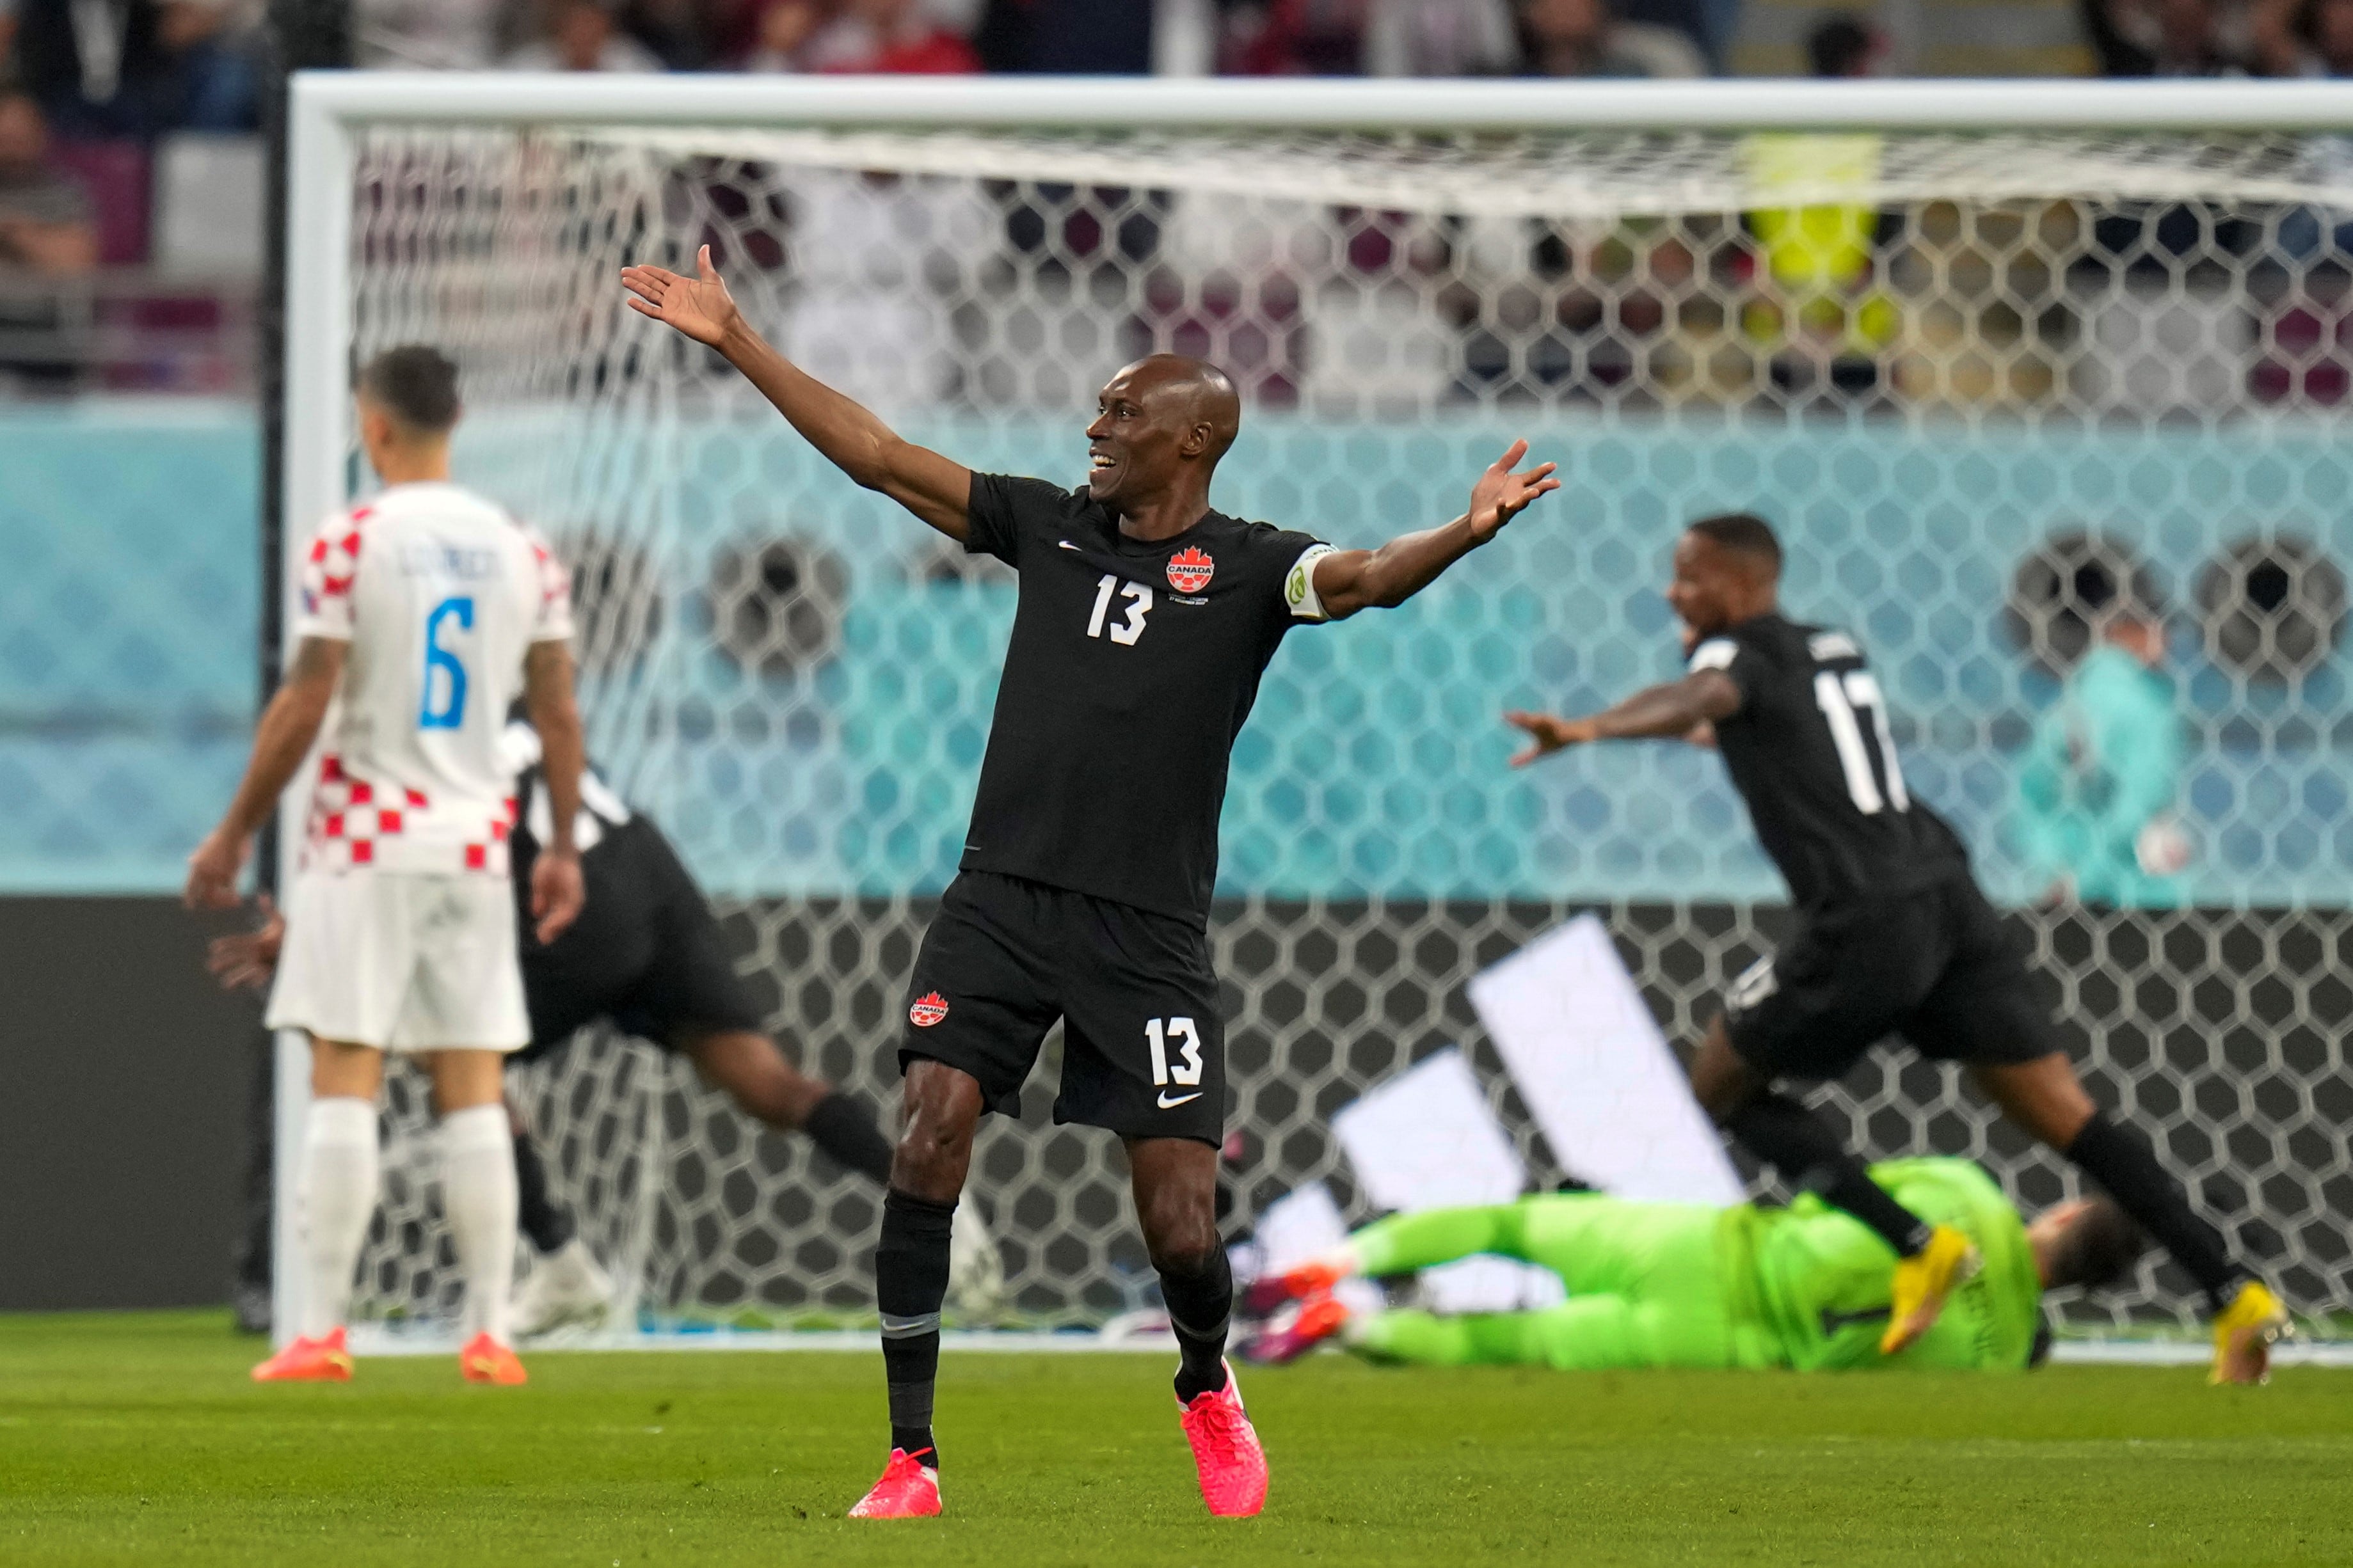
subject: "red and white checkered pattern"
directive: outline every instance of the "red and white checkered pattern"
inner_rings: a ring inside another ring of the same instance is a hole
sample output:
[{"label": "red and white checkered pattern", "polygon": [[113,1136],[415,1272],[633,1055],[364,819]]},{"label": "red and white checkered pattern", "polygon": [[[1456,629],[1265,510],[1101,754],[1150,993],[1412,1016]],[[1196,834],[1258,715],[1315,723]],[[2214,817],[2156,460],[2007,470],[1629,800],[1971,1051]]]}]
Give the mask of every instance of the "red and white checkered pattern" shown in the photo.
[{"label": "red and white checkered pattern", "polygon": [[308,634],[348,641],[353,632],[353,594],[362,550],[364,528],[375,508],[364,505],[330,522],[316,535],[307,554],[301,586],[303,616]]},{"label": "red and white checkered pattern", "polygon": [[312,539],[302,565],[298,636],[346,642],[353,649],[322,740],[327,756],[308,814],[302,866],[329,873],[362,868],[438,875],[477,872],[503,879],[510,871],[509,837],[514,824],[513,777],[498,746],[508,710],[522,694],[530,648],[571,636],[569,575],[544,542],[501,510],[452,483],[393,485],[368,502],[330,518]]},{"label": "red and white checkered pattern", "polygon": [[[415,788],[383,787],[352,775],[340,757],[331,754],[322,758],[308,816],[301,869],[336,871],[376,865],[379,842],[404,835],[410,815],[432,809],[427,793]],[[480,836],[454,847],[447,866],[417,865],[412,856],[405,870],[480,871],[504,877],[511,869],[509,841],[518,811],[518,800],[509,795],[496,814],[485,819]]]}]

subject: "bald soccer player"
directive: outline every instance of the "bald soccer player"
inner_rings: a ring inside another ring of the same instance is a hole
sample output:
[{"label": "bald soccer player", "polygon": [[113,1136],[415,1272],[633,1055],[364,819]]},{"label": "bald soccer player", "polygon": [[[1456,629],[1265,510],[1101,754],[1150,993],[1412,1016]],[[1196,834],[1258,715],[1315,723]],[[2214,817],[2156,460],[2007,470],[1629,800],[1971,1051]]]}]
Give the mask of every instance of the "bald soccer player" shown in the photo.
[{"label": "bald soccer player", "polygon": [[1223,1356],[1233,1286],[1213,1211],[1227,1099],[1222,1029],[1206,931],[1229,754],[1268,663],[1289,628],[1406,601],[1556,484],[1550,464],[1516,473],[1521,442],[1477,479],[1463,516],[1372,551],[1337,551],[1311,535],[1236,519],[1210,508],[1210,479],[1240,430],[1240,401],[1229,378],[1198,360],[1155,354],[1114,374],[1085,431],[1091,468],[1077,489],[1031,479],[980,474],[900,438],[870,412],[807,376],[760,339],[740,314],[704,249],[693,279],[643,266],[622,273],[635,309],[722,353],[828,460],[972,552],[992,554],[1018,573],[1019,600],[961,867],[916,957],[902,1047],[905,1118],[884,1206],[875,1271],[893,1436],[885,1472],[851,1516],[896,1519],[940,1512],[933,1411],[951,1222],[983,1114],[1011,1110],[1051,1025],[1064,1022],[1065,1055],[1055,1118],[1106,1129],[1124,1140],[1139,1219],[1182,1352],[1175,1390],[1206,1503],[1217,1516],[1254,1515],[1264,1500],[1267,1464]]}]

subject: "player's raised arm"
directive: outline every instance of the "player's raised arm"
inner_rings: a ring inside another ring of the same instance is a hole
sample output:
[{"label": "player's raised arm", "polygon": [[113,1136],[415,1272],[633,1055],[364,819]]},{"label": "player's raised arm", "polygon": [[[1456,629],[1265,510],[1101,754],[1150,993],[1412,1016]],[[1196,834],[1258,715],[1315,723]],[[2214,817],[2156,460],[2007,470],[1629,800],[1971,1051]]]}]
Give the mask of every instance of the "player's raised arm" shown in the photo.
[{"label": "player's raised arm", "polygon": [[1512,468],[1528,453],[1525,440],[1515,442],[1474,484],[1468,511],[1444,526],[1401,536],[1377,549],[1335,552],[1315,560],[1314,587],[1327,619],[1341,619],[1368,606],[1395,607],[1420,591],[1464,554],[1493,539],[1501,529],[1538,497],[1560,487],[1550,462],[1517,473]]},{"label": "player's raised arm", "polygon": [[697,254],[698,277],[690,279],[652,265],[626,267],[620,274],[633,309],[719,351],[760,391],[805,439],[861,487],[884,494],[958,542],[965,541],[972,474],[959,463],[902,439],[870,410],[804,373],[776,350],[745,321],[703,246]]},{"label": "player's raised arm", "polygon": [[247,772],[224,818],[190,858],[185,900],[190,908],[227,908],[238,902],[237,885],[255,833],[264,824],[315,742],[343,674],[350,647],[348,641],[308,636],[298,644],[293,663],[260,720]]},{"label": "player's raised arm", "polygon": [[1599,714],[1575,720],[1522,710],[1506,711],[1505,721],[1529,734],[1533,743],[1512,758],[1512,766],[1522,767],[1558,750],[1599,741],[1627,739],[1695,739],[1712,734],[1712,724],[1738,712],[1742,700],[1738,685],[1720,668],[1702,668],[1678,680],[1648,688]]}]

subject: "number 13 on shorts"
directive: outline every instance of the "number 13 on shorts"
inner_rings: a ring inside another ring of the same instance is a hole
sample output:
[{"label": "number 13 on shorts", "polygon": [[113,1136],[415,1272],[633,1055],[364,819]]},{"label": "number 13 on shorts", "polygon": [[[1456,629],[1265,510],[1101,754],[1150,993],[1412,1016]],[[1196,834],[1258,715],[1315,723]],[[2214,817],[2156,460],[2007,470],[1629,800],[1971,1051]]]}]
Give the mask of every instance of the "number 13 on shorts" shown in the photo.
[{"label": "number 13 on shorts", "polygon": [[[1157,1018],[1147,1021],[1145,1029],[1155,1087],[1165,1088],[1172,1082],[1184,1088],[1199,1085],[1203,1071],[1199,1036],[1193,1017],[1180,1016],[1165,1020]],[[1180,1050],[1176,1060],[1170,1060],[1169,1047],[1173,1043]]]}]

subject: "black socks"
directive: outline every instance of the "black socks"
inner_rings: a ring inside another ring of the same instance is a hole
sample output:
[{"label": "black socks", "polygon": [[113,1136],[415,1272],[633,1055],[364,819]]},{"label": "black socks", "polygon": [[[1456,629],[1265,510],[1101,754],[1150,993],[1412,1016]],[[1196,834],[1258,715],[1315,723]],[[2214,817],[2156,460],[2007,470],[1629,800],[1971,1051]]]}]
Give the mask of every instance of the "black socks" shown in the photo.
[{"label": "black socks", "polygon": [[1162,1269],[1159,1274],[1165,1301],[1182,1359],[1174,1383],[1178,1402],[1189,1405],[1198,1395],[1222,1388],[1228,1380],[1223,1362],[1234,1291],[1229,1261],[1222,1244],[1217,1244],[1197,1271],[1183,1275]]},{"label": "black socks", "polygon": [[2224,1307],[2243,1272],[2232,1264],[2222,1237],[2190,1208],[2182,1186],[2162,1169],[2147,1142],[2137,1132],[2095,1113],[2063,1152],[2073,1163],[2098,1183],[2138,1225],[2158,1241],[2205,1292],[2216,1311]]},{"label": "black socks", "polygon": [[935,1468],[939,1461],[931,1432],[940,1345],[941,1310],[949,1277],[949,1242],[955,1203],[938,1204],[891,1188],[886,1190],[880,1238],[875,1256],[875,1274],[893,1446]]},{"label": "black socks", "polygon": [[892,1155],[892,1144],[879,1129],[875,1113],[858,1099],[837,1090],[828,1093],[808,1113],[801,1129],[818,1147],[845,1169],[867,1175],[879,1184],[888,1186]]},{"label": "black socks", "polygon": [[1726,1129],[1749,1152],[1773,1165],[1787,1183],[1814,1191],[1829,1204],[1860,1220],[1883,1238],[1902,1258],[1914,1256],[1926,1247],[1932,1228],[1871,1180],[1862,1163],[1852,1155],[1822,1120],[1778,1090],[1756,1094],[1725,1122]]},{"label": "black socks", "polygon": [[512,1141],[517,1187],[519,1228],[537,1253],[544,1257],[561,1250],[577,1232],[574,1215],[550,1191],[546,1171],[530,1133],[518,1130]]}]

